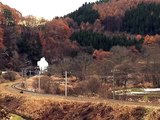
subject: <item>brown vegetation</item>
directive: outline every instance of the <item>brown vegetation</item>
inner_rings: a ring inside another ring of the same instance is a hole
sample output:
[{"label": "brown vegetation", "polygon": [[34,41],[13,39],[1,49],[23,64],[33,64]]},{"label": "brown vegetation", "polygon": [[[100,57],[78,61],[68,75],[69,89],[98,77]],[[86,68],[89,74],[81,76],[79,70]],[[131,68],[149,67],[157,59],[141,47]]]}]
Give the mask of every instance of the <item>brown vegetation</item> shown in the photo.
[{"label": "brown vegetation", "polygon": [[42,45],[43,49],[43,53],[50,63],[53,64],[54,61],[60,59],[62,59],[64,57],[72,54],[72,51],[77,51],[78,49],[77,45],[73,43],[69,40],[70,34],[71,36],[72,31],[69,27],[68,23],[63,19],[53,19],[53,20],[45,24],[45,26],[42,31],[39,32],[40,38]]},{"label": "brown vegetation", "polygon": [[17,24],[19,22],[21,17],[22,17],[22,14],[18,11],[15,9],[3,4],[0,2],[0,10],[1,8],[0,15],[0,19],[1,23],[0,24],[2,25],[8,23],[5,21],[7,21],[3,13],[3,9],[6,9],[11,11],[15,21]]},{"label": "brown vegetation", "polygon": [[[60,98],[56,97],[57,98],[52,97],[54,98],[34,97],[28,96],[28,97],[24,95],[17,96],[13,95],[10,94],[10,95],[3,92],[0,97],[0,102],[1,106],[2,106],[9,109],[11,113],[13,110],[14,112],[19,114],[28,118],[35,120],[41,120],[48,119],[46,120],[59,119],[65,119],[63,120],[71,119],[75,120],[80,119],[84,119],[101,120],[105,119],[110,120],[116,119],[117,120],[140,120],[144,118],[148,117],[149,120],[153,119],[157,120],[158,115],[156,109],[152,114],[152,111],[148,112],[145,112],[149,109],[142,107],[138,107],[125,106],[118,104],[116,104],[108,102],[105,103],[100,101],[97,103],[93,100],[94,102],[81,102],[81,100],[76,101],[71,99]],[[150,115],[150,117],[149,117],[146,115]],[[83,97],[82,100],[83,101]]]},{"label": "brown vegetation", "polygon": [[111,55],[111,52],[107,51],[99,50],[95,50],[93,53],[93,57],[98,60],[102,60],[102,59]]}]

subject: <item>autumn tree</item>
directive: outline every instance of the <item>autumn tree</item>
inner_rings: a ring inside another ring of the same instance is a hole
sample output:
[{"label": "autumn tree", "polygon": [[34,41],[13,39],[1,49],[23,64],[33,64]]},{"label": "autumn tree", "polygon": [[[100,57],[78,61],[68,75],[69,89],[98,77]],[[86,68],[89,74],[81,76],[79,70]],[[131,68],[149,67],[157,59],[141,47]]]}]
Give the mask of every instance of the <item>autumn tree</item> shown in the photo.
[{"label": "autumn tree", "polygon": [[[11,68],[13,64],[13,60],[17,60],[16,59],[18,60],[17,63],[19,63],[17,50],[17,46],[16,44],[18,37],[19,39],[20,27],[18,26],[17,25],[22,16],[20,12],[15,9],[11,8],[10,7],[6,5],[0,4],[0,9],[1,7],[0,14],[0,48],[2,52],[1,54],[1,58],[0,62],[2,62],[5,67],[2,66],[1,69],[4,68]],[[15,63],[14,61],[14,64],[16,67]],[[14,56],[14,59],[13,58]]]},{"label": "autumn tree", "polygon": [[27,16],[22,18],[21,23],[26,26],[31,27],[36,27],[36,26],[45,24],[45,23],[48,21],[43,18],[36,18],[35,16],[29,15]]},{"label": "autumn tree", "polygon": [[146,82],[150,82],[153,83],[154,86],[158,87],[160,86],[160,82],[159,80],[160,76],[159,72],[160,74],[160,68],[159,70],[160,62],[159,64],[160,55],[158,51],[160,50],[159,45],[155,44],[151,46],[148,47],[146,45],[144,49],[143,59],[144,57],[143,61],[144,61],[141,66],[141,70],[144,74],[144,79]]},{"label": "autumn tree", "polygon": [[128,77],[129,73],[133,73],[133,72],[135,68],[133,66],[136,62],[136,58],[132,52],[131,54],[131,51],[124,47],[116,46],[111,49],[112,55],[110,59],[111,59],[114,64],[113,70],[117,70],[115,72],[115,77],[117,85],[120,86],[124,85],[126,89],[127,80],[128,82]]},{"label": "autumn tree", "polygon": [[6,5],[0,4],[1,11],[0,12],[0,24],[4,26],[11,26],[16,24],[16,26],[19,22],[22,16],[22,14],[18,11],[17,10]]},{"label": "autumn tree", "polygon": [[78,48],[77,48],[76,44],[72,43],[69,39],[69,38],[71,34],[71,29],[69,27],[67,22],[62,19],[55,19],[45,24],[47,25],[40,26],[41,32],[40,30],[41,34],[40,37],[43,49],[43,55],[46,57],[50,64],[53,64],[55,61],[62,60],[64,57],[71,56],[76,52]]},{"label": "autumn tree", "polygon": [[133,64],[129,62],[124,62],[124,63],[118,66],[117,68],[119,71],[119,75],[117,79],[118,79],[118,83],[122,86],[124,86],[125,90],[127,87],[127,83],[129,79],[129,76],[130,74],[135,72],[135,67],[133,67]]},{"label": "autumn tree", "polygon": [[93,60],[92,56],[86,53],[79,53],[77,57],[73,58],[71,65],[71,72],[75,75],[81,80],[85,80],[87,75],[87,71],[89,68],[89,67],[91,64]]}]

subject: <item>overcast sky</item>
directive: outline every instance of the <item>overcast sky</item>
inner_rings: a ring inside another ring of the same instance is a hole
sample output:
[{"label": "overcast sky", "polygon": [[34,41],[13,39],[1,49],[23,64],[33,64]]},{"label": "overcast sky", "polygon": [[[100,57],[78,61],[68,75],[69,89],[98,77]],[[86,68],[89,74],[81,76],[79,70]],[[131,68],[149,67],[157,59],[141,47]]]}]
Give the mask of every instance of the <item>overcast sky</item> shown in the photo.
[{"label": "overcast sky", "polygon": [[94,2],[98,0],[0,0],[3,4],[9,5],[10,7],[15,8],[22,13],[23,16],[30,15],[36,16],[39,17],[43,17],[47,19],[51,19],[56,16],[62,16],[67,14],[75,10],[83,4],[83,3],[88,2]]}]

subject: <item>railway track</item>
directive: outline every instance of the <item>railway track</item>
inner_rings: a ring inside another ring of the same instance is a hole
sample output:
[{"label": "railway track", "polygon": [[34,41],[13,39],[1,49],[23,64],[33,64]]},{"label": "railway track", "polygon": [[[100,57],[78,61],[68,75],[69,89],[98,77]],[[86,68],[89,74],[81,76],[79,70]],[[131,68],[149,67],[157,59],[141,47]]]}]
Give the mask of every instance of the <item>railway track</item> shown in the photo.
[{"label": "railway track", "polygon": [[[70,96],[66,97],[61,95],[55,95],[47,94],[37,93],[30,91],[22,89],[21,89],[18,87],[16,87],[20,85],[19,81],[14,83],[9,83],[11,84],[7,85],[0,84],[0,87],[5,87],[6,90],[12,93],[21,94],[22,96],[24,93],[25,97],[26,95],[29,96],[35,96],[39,98],[44,98],[42,99],[47,98],[45,99],[49,98],[49,99],[53,98],[57,100],[76,101],[74,102],[84,102],[88,103],[86,102],[97,103],[104,103],[112,105],[130,106],[140,106],[148,108],[160,109],[160,106],[156,104],[141,102],[132,102],[119,100],[107,99],[101,98],[85,97],[76,97]],[[23,93],[23,94],[19,93],[21,92],[19,91],[23,91]]]}]

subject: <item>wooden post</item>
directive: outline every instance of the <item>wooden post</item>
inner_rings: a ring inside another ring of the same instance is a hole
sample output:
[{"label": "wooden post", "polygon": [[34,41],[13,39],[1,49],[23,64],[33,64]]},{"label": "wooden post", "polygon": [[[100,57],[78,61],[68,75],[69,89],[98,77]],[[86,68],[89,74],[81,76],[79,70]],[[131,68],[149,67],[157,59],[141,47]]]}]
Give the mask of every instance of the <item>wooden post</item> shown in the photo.
[{"label": "wooden post", "polygon": [[67,71],[65,71],[65,95],[67,98]]}]

